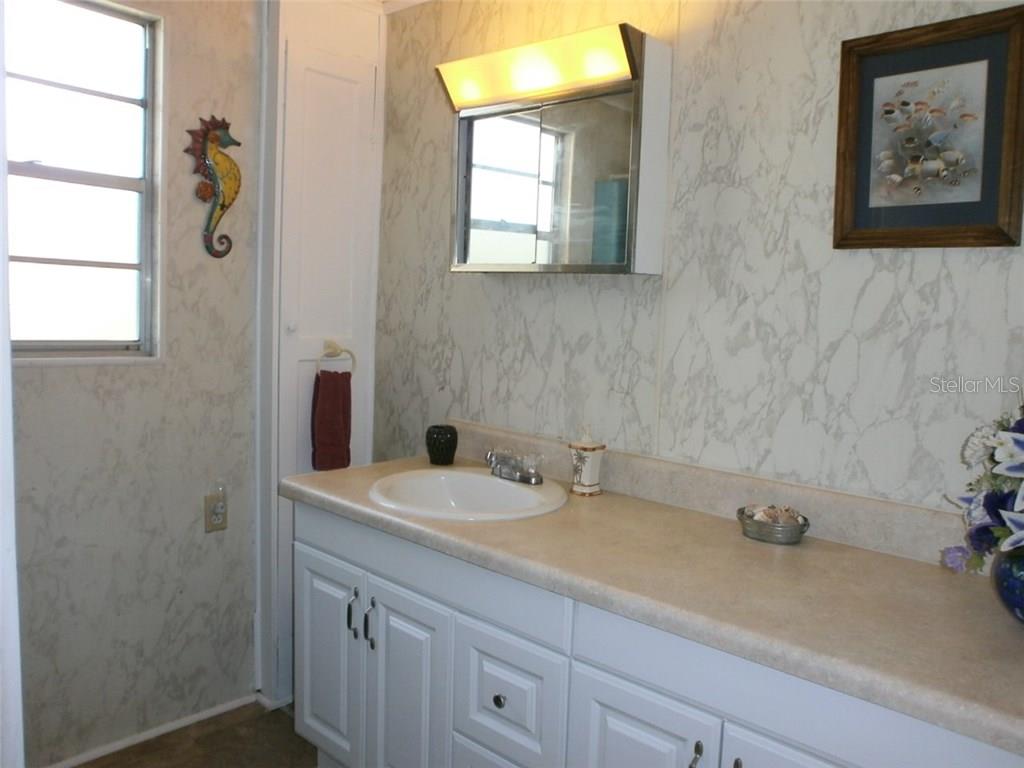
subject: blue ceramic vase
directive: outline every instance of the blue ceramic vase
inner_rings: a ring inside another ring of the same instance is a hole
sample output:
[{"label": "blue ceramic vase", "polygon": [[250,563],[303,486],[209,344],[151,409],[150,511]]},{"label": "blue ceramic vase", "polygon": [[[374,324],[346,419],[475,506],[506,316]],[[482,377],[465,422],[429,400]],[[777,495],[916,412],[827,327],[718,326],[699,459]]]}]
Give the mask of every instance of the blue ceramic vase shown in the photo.
[{"label": "blue ceramic vase", "polygon": [[993,561],[992,570],[993,580],[998,594],[1003,603],[1015,618],[1024,623],[1024,548],[1019,548],[1008,553],[999,552]]}]

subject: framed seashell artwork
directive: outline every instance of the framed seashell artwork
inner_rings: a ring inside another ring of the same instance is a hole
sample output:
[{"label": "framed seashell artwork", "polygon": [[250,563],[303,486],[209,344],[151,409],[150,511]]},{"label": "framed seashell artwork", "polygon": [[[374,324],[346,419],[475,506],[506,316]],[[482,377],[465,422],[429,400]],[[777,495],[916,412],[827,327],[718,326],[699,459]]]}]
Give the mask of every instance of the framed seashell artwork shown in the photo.
[{"label": "framed seashell artwork", "polygon": [[1019,245],[1021,234],[1024,164],[1024,5],[1001,10],[842,42],[833,244],[838,248],[989,246]]}]

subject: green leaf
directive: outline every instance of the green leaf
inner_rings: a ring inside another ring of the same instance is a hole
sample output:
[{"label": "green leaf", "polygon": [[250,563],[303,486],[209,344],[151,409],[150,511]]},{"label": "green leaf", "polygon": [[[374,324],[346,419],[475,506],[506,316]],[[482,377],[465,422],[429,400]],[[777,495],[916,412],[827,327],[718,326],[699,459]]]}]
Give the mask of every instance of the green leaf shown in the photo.
[{"label": "green leaf", "polygon": [[966,570],[973,572],[980,572],[984,565],[984,558],[980,553],[974,552],[967,560],[965,564]]}]

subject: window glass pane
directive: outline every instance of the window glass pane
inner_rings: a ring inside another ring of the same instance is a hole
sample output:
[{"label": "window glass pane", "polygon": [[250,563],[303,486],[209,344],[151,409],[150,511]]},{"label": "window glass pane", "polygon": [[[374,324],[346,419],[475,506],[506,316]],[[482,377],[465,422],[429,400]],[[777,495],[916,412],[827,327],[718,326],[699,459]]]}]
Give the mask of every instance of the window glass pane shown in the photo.
[{"label": "window glass pane", "polygon": [[477,119],[473,124],[472,164],[518,171],[536,176],[538,172],[540,129],[540,122],[503,117]]},{"label": "window glass pane", "polygon": [[471,218],[532,225],[536,224],[537,206],[537,182],[535,177],[528,177],[497,171],[474,169],[472,173],[472,185]]},{"label": "window glass pane", "polygon": [[9,253],[13,256],[132,263],[139,263],[139,232],[140,196],[137,192],[42,180],[10,174],[8,206]]},{"label": "window glass pane", "polygon": [[546,184],[540,184],[538,191],[538,200],[537,227],[539,232],[551,232],[553,221],[553,187]]},{"label": "window glass pane", "polygon": [[541,134],[540,143],[540,169],[539,167],[540,179],[545,182],[553,183],[555,179],[556,163],[556,147],[557,141],[555,135],[549,132],[545,132]]},{"label": "window glass pane", "polygon": [[535,259],[536,236],[531,234],[475,229],[470,229],[469,252],[473,254],[473,263],[496,263],[500,264],[533,263]]},{"label": "window glass pane", "polygon": [[5,0],[5,36],[7,68],[11,72],[132,98],[143,98],[145,89],[145,32],[142,25],[114,17],[107,14],[53,0]]},{"label": "window glass pane", "polygon": [[139,339],[139,291],[140,273],[133,269],[117,269],[10,262],[10,291],[11,338],[16,341],[60,340],[77,341],[135,341]]},{"label": "window glass pane", "polygon": [[89,96],[53,87],[7,78],[7,114],[8,160],[26,162],[36,161],[46,165],[137,178],[141,178],[143,173],[144,111],[141,107],[100,97]]}]

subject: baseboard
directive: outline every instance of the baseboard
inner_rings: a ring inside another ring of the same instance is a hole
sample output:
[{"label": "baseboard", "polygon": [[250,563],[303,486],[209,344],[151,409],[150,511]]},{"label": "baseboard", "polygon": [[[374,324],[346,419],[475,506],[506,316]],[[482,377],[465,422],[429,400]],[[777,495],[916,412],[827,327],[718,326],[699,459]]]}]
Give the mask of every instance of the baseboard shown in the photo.
[{"label": "baseboard", "polygon": [[257,694],[250,694],[240,698],[156,727],[123,739],[95,748],[63,761],[52,764],[47,768],[73,768],[87,762],[107,755],[175,730],[212,717],[251,703],[258,700]]},{"label": "baseboard", "polygon": [[261,692],[257,692],[255,696],[255,700],[268,710],[275,710],[290,705],[293,701],[293,697],[290,696],[275,700],[269,698]]}]

